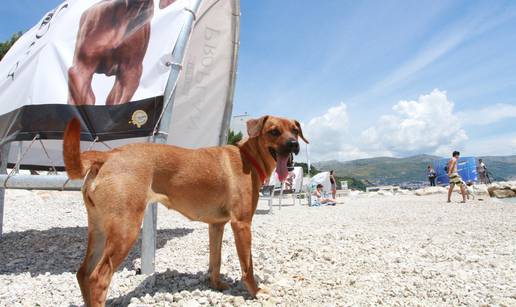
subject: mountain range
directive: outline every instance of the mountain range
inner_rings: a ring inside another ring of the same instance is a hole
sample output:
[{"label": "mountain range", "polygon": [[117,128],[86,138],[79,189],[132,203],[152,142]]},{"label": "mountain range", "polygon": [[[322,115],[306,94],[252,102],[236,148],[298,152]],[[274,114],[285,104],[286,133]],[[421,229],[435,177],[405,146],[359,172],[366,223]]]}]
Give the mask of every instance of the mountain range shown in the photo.
[{"label": "mountain range", "polygon": [[[404,158],[382,157],[354,160],[341,162],[333,160],[313,163],[316,168],[320,170],[335,170],[337,176],[350,177],[356,178],[372,184],[400,184],[409,182],[426,181],[426,169],[428,165],[432,165],[435,160],[442,159],[442,157],[427,155],[417,155]],[[493,156],[477,157],[483,159],[488,168],[489,173],[492,179],[499,180],[507,180],[516,179],[516,155],[511,156]]]}]

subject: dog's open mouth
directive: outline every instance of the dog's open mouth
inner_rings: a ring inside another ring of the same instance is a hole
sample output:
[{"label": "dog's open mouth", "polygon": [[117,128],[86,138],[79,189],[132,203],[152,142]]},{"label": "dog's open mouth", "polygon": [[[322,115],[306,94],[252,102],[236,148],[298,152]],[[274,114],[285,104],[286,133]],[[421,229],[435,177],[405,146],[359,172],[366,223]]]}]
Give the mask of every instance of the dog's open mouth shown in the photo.
[{"label": "dog's open mouth", "polygon": [[288,165],[290,157],[290,154],[280,154],[276,152],[273,148],[269,147],[269,152],[276,162],[276,172],[278,176],[278,178],[282,183],[288,176]]}]

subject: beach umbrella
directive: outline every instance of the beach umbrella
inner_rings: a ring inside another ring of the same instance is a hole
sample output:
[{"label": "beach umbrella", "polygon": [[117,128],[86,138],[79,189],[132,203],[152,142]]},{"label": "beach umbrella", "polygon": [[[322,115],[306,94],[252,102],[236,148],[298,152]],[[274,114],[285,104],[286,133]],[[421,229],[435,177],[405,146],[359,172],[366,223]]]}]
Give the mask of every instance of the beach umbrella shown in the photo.
[{"label": "beach umbrella", "polygon": [[317,184],[322,184],[323,186],[323,190],[326,194],[327,193],[331,191],[330,172],[320,172],[311,178],[311,182],[310,180],[312,190],[316,189]]}]

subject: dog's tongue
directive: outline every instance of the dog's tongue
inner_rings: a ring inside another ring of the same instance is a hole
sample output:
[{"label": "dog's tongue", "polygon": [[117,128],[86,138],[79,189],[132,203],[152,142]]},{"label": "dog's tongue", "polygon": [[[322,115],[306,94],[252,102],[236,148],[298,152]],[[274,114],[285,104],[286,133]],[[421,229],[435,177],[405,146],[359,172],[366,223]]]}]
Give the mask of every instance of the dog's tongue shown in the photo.
[{"label": "dog's tongue", "polygon": [[276,172],[278,176],[278,178],[282,183],[288,176],[288,169],[287,165],[289,157],[287,156],[284,157],[278,156],[276,166]]}]

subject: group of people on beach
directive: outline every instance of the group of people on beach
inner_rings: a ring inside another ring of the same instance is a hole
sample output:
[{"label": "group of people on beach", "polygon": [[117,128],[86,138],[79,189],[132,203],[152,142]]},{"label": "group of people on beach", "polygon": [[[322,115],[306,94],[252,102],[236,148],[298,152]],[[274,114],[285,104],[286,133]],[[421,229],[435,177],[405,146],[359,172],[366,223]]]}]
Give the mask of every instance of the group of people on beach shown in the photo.
[{"label": "group of people on beach", "polygon": [[[463,200],[460,202],[465,203],[466,201],[472,193],[472,182],[465,183],[459,174],[458,169],[458,163],[460,156],[460,152],[455,150],[452,154],[452,158],[449,160],[445,169],[449,178],[449,186],[447,202],[450,203],[453,190],[456,185],[460,188],[460,192],[462,196]],[[479,179],[481,184],[486,184],[490,182],[489,177],[487,171],[487,167],[483,160],[479,158],[478,162],[477,171],[479,175]],[[433,185],[429,174],[429,178],[431,185],[435,186],[435,175],[433,179]],[[429,165],[429,171],[430,169],[435,173],[435,171]]]},{"label": "group of people on beach", "polygon": [[[459,174],[458,169],[458,163],[460,156],[460,151],[454,151],[451,158],[448,162],[445,168],[449,181],[448,197],[447,202],[451,202],[451,196],[455,187],[458,186],[463,199],[461,202],[464,204],[472,193],[471,191],[472,182],[465,183]],[[331,191],[332,197],[324,197],[323,184],[318,184],[312,195],[320,205],[334,205],[337,203],[336,196],[336,182],[335,171],[331,169],[330,174]],[[481,184],[485,184],[490,183],[486,165],[481,158],[478,161],[477,171],[479,175],[479,180]],[[437,171],[430,165],[427,166],[427,176],[429,180],[430,186],[436,186]]]}]

